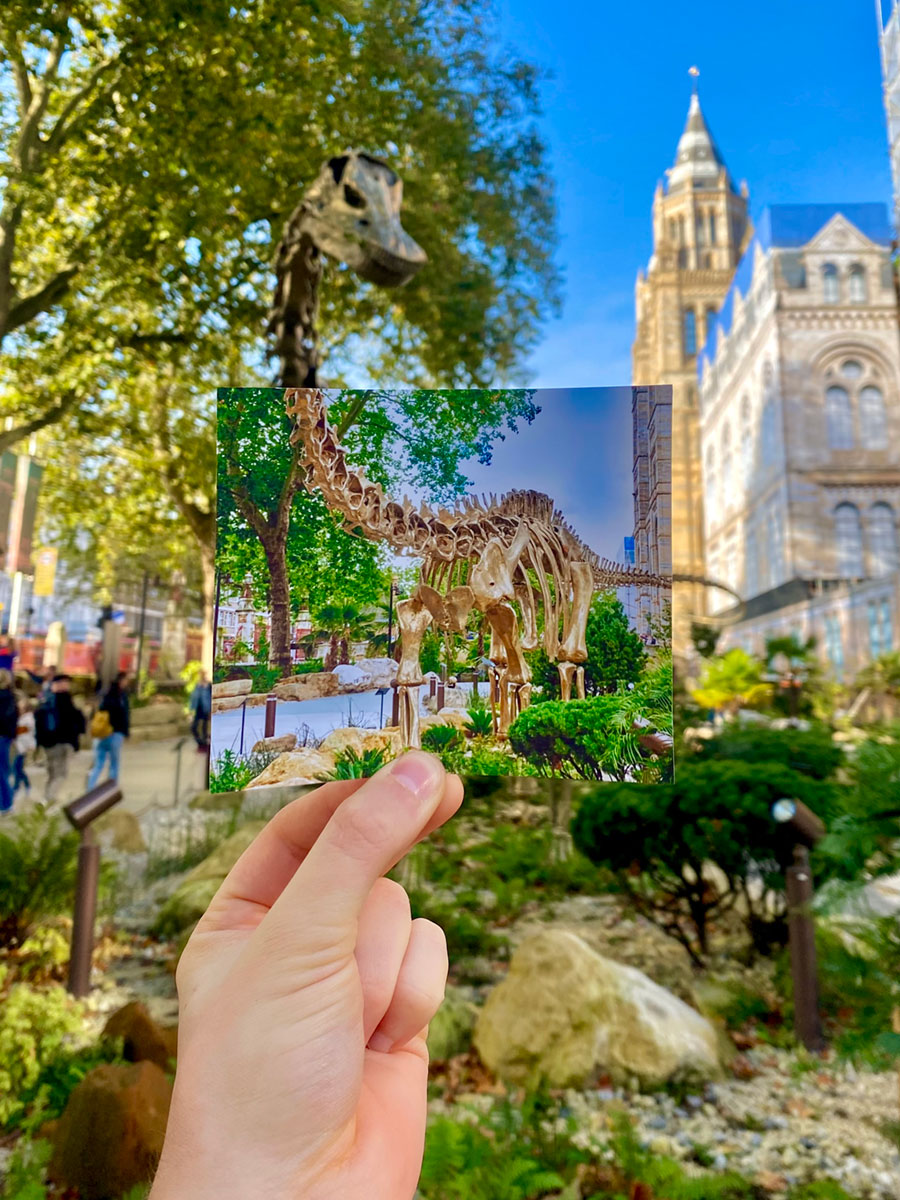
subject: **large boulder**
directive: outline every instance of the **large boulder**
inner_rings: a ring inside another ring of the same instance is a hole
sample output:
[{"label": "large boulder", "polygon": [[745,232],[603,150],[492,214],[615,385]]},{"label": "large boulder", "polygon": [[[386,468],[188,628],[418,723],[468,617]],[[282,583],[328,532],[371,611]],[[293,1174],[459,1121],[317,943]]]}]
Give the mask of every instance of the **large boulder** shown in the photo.
[{"label": "large boulder", "polygon": [[370,658],[358,657],[355,665],[368,675],[371,681],[370,688],[389,687],[396,677],[398,670],[398,662],[386,657],[374,657]]},{"label": "large boulder", "polygon": [[234,679],[212,684],[212,699],[218,699],[229,697],[240,697],[249,694],[252,689],[252,681],[249,677],[245,679]]},{"label": "large boulder", "polygon": [[241,708],[247,701],[248,697],[244,695],[218,698],[213,698],[211,708],[213,714],[220,712],[228,711]]},{"label": "large boulder", "polygon": [[273,692],[279,699],[301,701],[339,694],[340,687],[338,676],[333,672],[317,672],[281,680],[274,685]]},{"label": "large boulder", "polygon": [[380,730],[363,731],[362,747],[363,751],[376,749],[385,751],[387,757],[393,757],[401,753],[401,741],[399,729],[391,727]]},{"label": "large boulder", "polygon": [[371,676],[357,665],[349,664],[338,664],[332,672],[338,677],[341,693],[352,693],[370,690],[374,687]]},{"label": "large boulder", "polygon": [[469,727],[468,717],[466,712],[445,707],[436,714],[424,717],[420,721],[420,731],[439,725],[452,725],[458,729],[465,730]]},{"label": "large boulder", "polygon": [[265,737],[257,741],[252,748],[252,754],[269,753],[283,753],[295,750],[297,743],[297,734],[288,734],[283,736],[273,737]]},{"label": "large boulder", "polygon": [[507,977],[490,994],[477,1022],[474,1041],[482,1060],[494,1073],[514,1084],[545,1081],[552,1087],[584,1087],[605,1076],[624,1084],[653,1089],[673,1080],[697,1082],[717,1077],[722,1066],[719,1038],[713,1025],[693,1009],[635,969],[602,957],[572,932],[546,930],[523,942],[513,955]]},{"label": "large boulder", "polygon": [[217,846],[213,852],[190,872],[161,908],[154,925],[155,931],[163,936],[172,936],[201,917],[221,884],[238,859],[268,822],[261,820],[248,822]]},{"label": "large boulder", "polygon": [[123,1038],[123,1057],[130,1062],[153,1062],[165,1071],[170,1069],[170,1061],[176,1057],[177,1043],[177,1029],[158,1025],[152,1018],[145,1005],[137,1001],[133,1001],[111,1015],[103,1029],[103,1037],[112,1039]]},{"label": "large boulder", "polygon": [[335,764],[335,754],[327,750],[306,748],[281,754],[247,785],[247,789],[273,784],[316,781],[318,777],[334,770]]},{"label": "large boulder", "polygon": [[320,751],[329,752],[335,755],[339,755],[348,749],[352,749],[358,754],[362,755],[366,730],[356,727],[346,727],[333,730],[324,738],[319,747]]},{"label": "large boulder", "polygon": [[92,823],[92,827],[102,845],[107,844],[113,849],[127,853],[142,853],[148,849],[137,816],[132,812],[116,807],[107,811]]},{"label": "large boulder", "polygon": [[102,1065],[89,1072],[73,1091],[54,1131],[54,1148],[48,1171],[49,1180],[65,1188],[74,1188],[83,1200],[108,1200],[152,1179],[161,1153],[173,1087],[161,1067],[147,1060],[128,1065],[110,1064]]}]

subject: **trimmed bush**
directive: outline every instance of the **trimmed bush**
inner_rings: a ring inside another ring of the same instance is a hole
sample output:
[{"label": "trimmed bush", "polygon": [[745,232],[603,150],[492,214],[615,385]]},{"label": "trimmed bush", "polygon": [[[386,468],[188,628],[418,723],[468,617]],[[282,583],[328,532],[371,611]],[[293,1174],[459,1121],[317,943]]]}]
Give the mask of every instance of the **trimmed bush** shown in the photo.
[{"label": "trimmed bush", "polygon": [[618,694],[566,702],[554,701],[531,706],[516,718],[509,730],[509,742],[512,749],[533,763],[542,775],[565,774],[584,779],[599,780],[605,776],[624,781],[629,771],[649,759],[638,742],[639,731],[632,729],[633,715],[623,696]]},{"label": "trimmed bush", "polygon": [[831,731],[822,726],[806,730],[792,728],[780,730],[755,727],[742,727],[732,723],[715,737],[701,743],[695,756],[699,760],[728,759],[745,761],[778,763],[813,778],[824,780],[833,777],[846,758],[842,748],[834,742]]}]

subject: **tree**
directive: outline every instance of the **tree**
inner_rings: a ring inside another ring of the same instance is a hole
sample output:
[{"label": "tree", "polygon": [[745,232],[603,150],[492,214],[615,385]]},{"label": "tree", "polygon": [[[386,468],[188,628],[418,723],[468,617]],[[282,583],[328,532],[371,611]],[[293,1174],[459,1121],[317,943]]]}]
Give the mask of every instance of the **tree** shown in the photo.
[{"label": "tree", "polygon": [[[272,618],[272,666],[288,667],[291,591],[306,598],[312,607],[349,598],[359,604],[374,604],[389,582],[381,565],[388,549],[344,532],[339,518],[329,512],[319,494],[305,492],[301,444],[290,446],[290,422],[284,413],[282,391],[275,389],[222,389],[219,394],[219,562],[235,582],[249,574],[265,587]],[[332,394],[328,414],[342,432],[349,459],[389,491],[401,494],[410,487],[422,488],[432,500],[444,502],[461,493],[469,483],[459,465],[472,456],[489,462],[491,444],[521,419],[530,420],[538,413],[528,389],[434,390],[418,389],[407,391],[369,392],[341,390]]]},{"label": "tree", "polygon": [[328,671],[333,670],[336,665],[347,664],[350,660],[350,646],[353,642],[371,639],[376,629],[376,624],[372,614],[365,612],[357,605],[351,602],[324,605],[315,612],[313,619],[318,627],[318,635],[329,639],[329,647],[323,668]]},{"label": "tree", "polygon": [[[586,695],[593,696],[615,692],[620,683],[632,683],[639,679],[647,658],[643,643],[630,626],[623,606],[614,591],[595,594],[591,602],[586,628],[586,639],[588,658],[584,664]],[[541,647],[527,655],[533,674],[533,683],[542,687],[542,697],[551,698],[560,696],[559,674],[555,662],[551,662]]]},{"label": "tree", "polygon": [[723,655],[705,660],[701,677],[700,687],[693,691],[693,698],[704,707],[711,709],[723,709],[733,714],[745,706],[757,706],[766,702],[771,696],[771,688],[763,679],[763,665],[741,648],[734,648]]}]

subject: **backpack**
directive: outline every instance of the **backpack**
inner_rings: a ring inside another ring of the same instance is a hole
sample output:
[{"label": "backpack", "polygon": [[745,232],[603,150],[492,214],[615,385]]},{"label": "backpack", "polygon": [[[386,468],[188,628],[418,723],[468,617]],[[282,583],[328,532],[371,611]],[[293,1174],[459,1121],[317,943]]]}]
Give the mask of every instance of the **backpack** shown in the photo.
[{"label": "backpack", "polygon": [[100,709],[93,715],[90,726],[90,732],[93,739],[101,740],[111,735],[113,730],[109,714],[106,710]]},{"label": "backpack", "polygon": [[37,744],[43,747],[48,747],[56,744],[58,722],[55,697],[51,695],[40,702],[35,714],[35,732]]}]

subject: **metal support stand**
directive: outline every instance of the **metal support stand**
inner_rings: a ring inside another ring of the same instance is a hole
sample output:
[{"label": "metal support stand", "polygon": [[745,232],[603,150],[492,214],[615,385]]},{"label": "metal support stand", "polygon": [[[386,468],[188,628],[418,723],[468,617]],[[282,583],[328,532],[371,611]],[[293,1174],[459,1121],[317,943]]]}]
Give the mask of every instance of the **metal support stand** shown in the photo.
[{"label": "metal support stand", "polygon": [[814,892],[807,846],[797,845],[794,849],[794,863],[786,870],[786,891],[789,919],[789,940],[794,997],[794,1019],[796,1036],[809,1051],[820,1051],[825,1045],[819,1012],[817,966],[814,925],[811,909]]},{"label": "metal support stand", "polygon": [[99,875],[100,849],[89,826],[94,820],[123,798],[116,781],[106,781],[63,808],[65,816],[81,835],[78,857],[76,888],[68,977],[68,990],[73,996],[84,997],[90,993],[90,980]]},{"label": "metal support stand", "polygon": [[264,737],[270,738],[275,736],[275,724],[277,704],[277,697],[273,694],[269,694],[266,701],[265,720],[265,730]]}]

